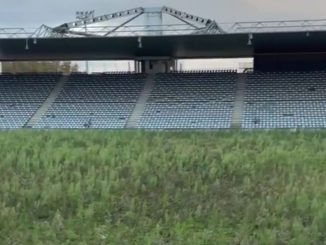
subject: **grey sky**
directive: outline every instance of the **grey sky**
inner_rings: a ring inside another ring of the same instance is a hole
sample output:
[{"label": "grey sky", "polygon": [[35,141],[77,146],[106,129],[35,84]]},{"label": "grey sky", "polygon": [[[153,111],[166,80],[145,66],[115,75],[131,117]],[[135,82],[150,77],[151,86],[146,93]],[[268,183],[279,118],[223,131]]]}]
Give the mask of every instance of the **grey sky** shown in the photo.
[{"label": "grey sky", "polygon": [[0,12],[0,27],[37,27],[42,24],[46,24],[50,26],[55,26],[74,19],[75,10],[87,10],[94,9],[98,15],[141,6],[148,7],[161,6],[165,5],[197,15],[214,19],[219,22],[232,22],[237,21],[260,20],[307,19],[326,19],[326,0],[91,0],[87,1],[75,0],[0,0],[1,5]]}]

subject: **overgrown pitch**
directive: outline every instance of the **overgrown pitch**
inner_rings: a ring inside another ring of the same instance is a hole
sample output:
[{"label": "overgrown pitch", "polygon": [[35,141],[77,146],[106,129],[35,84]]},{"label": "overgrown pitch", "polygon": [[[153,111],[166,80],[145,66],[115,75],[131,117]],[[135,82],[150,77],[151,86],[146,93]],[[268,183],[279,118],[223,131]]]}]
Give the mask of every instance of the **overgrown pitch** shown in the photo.
[{"label": "overgrown pitch", "polygon": [[81,131],[23,132],[4,132],[0,134],[0,244],[179,244],[309,244],[326,244],[326,133],[158,133]]}]

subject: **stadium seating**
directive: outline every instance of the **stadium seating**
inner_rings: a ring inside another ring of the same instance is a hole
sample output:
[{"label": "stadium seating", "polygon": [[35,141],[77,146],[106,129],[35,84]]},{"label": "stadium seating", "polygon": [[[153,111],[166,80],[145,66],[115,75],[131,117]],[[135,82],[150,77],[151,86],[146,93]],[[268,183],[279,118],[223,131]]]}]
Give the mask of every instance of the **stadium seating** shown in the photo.
[{"label": "stadium seating", "polygon": [[309,72],[258,72],[247,75],[247,86],[245,100],[245,108],[242,126],[244,128],[322,128],[326,127],[326,72],[322,71],[313,71]]},{"label": "stadium seating", "polygon": [[[137,128],[158,130],[171,129],[227,129],[231,127],[237,87],[238,74],[232,71],[216,72],[178,72],[166,74],[157,74],[154,78],[154,85],[142,112]],[[245,129],[302,128],[326,128],[326,71],[311,71],[309,72],[253,72],[246,75],[243,104],[241,127]],[[41,129],[48,128],[79,129],[86,128],[121,129],[125,127],[133,112],[140,95],[144,87],[147,76],[143,74],[125,73],[114,74],[75,74],[70,77],[54,102],[34,127]],[[59,81],[61,75],[55,74],[22,74],[18,75],[6,74],[0,76],[0,129],[14,129],[24,127],[29,120],[41,106]]]},{"label": "stadium seating", "polygon": [[155,79],[155,86],[150,96],[143,115],[140,121],[140,127],[148,129],[185,129],[189,128],[200,129],[211,129],[230,128],[233,103],[236,89],[236,80],[237,74],[233,72],[219,73],[209,72],[190,72],[186,73],[180,73],[158,74]]},{"label": "stadium seating", "polygon": [[0,76],[0,129],[9,129],[22,128],[44,101],[54,87],[60,76],[53,74],[22,74],[18,75],[6,74]]},{"label": "stadium seating", "polygon": [[127,121],[134,108],[143,87],[146,76],[141,74],[98,74],[94,75],[80,74],[76,74],[71,76],[67,84],[66,84],[55,102],[46,114],[42,118],[36,128],[72,128],[76,129],[85,128],[109,128],[113,129],[124,128]]}]

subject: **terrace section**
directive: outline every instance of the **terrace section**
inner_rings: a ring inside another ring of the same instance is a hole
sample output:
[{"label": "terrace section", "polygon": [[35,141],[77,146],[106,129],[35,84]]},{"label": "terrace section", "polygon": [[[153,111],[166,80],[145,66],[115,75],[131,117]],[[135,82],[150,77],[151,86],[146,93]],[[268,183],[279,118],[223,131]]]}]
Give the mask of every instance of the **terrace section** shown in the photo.
[{"label": "terrace section", "polygon": [[54,128],[71,129],[94,128],[123,129],[126,124],[135,107],[136,103],[145,83],[146,75],[142,74],[127,74],[104,74],[98,75],[76,74],[71,75],[68,82],[66,82],[59,95],[48,111],[41,119],[35,128]]},{"label": "terrace section", "polygon": [[233,102],[235,98],[237,74],[232,72],[222,73],[195,72],[193,73],[180,73],[158,74],[155,79],[155,84],[140,121],[140,127],[146,129],[223,129],[230,128],[232,118]]},{"label": "terrace section", "polygon": [[310,71],[308,72],[256,72],[252,74],[247,74],[247,86],[245,98],[245,105],[244,114],[242,122],[242,127],[248,129],[299,128],[326,128],[326,71]]},{"label": "terrace section", "polygon": [[11,129],[22,128],[43,103],[56,85],[61,76],[60,75],[40,74],[24,74],[18,75],[7,74],[3,75],[0,75],[0,129]]}]

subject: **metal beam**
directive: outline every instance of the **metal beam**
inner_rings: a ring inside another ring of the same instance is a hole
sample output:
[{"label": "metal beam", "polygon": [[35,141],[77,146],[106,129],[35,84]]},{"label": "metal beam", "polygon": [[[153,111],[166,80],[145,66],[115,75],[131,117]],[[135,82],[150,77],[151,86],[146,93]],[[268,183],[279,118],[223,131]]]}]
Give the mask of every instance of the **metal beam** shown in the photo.
[{"label": "metal beam", "polygon": [[116,31],[122,27],[129,23],[143,14],[144,13],[141,13],[137,15],[124,22],[118,26],[108,32],[103,35],[106,36],[107,36]]},{"label": "metal beam", "polygon": [[101,35],[97,35],[84,32],[72,31],[70,29],[67,33],[67,34],[71,34],[80,36],[85,37],[101,37]]},{"label": "metal beam", "polygon": [[162,12],[170,15],[174,17],[177,17],[181,19],[193,22],[201,25],[205,25],[212,20],[207,19],[184,12],[168,7],[164,6],[162,9]]},{"label": "metal beam", "polygon": [[82,27],[82,26],[90,24],[93,24],[119,18],[130,16],[135,14],[139,14],[144,12],[144,9],[141,7],[137,8],[131,9],[130,10],[122,11],[95,17],[85,21],[75,21],[68,23],[63,24],[57,27],[53,28],[56,32],[63,33],[67,32],[69,29]]},{"label": "metal beam", "polygon": [[214,28],[216,34],[217,33],[225,33],[221,27],[219,27],[215,21],[210,19],[204,18],[197,16],[184,12],[168,7],[164,6],[162,9],[162,12],[170,15],[180,20],[197,29],[200,29],[200,27],[198,27],[190,23],[192,22],[202,26],[205,26],[207,29],[208,30],[212,31]]},{"label": "metal beam", "polygon": [[[196,16],[168,7],[161,8],[136,8],[96,17],[86,21],[76,21],[63,24],[54,28],[43,25],[39,29],[19,28],[0,28],[0,39],[19,38],[27,39],[36,38],[66,38],[120,36],[125,36],[140,35],[149,36],[155,32],[160,32],[162,36],[181,35],[215,34],[250,33],[282,33],[305,32],[307,38],[317,32],[326,31],[326,19],[308,20],[272,21],[247,22],[225,23],[217,23],[213,20]],[[160,13],[169,15],[183,22],[178,29],[171,25],[161,24],[163,25],[126,25],[145,12],[148,13]],[[92,24],[125,17],[128,21],[118,25],[111,25],[107,24],[98,26]],[[87,32],[80,29],[89,23]],[[182,26],[186,26],[184,29]]]},{"label": "metal beam", "polygon": [[200,29],[200,28],[192,24],[186,20],[181,18],[178,16],[172,16],[174,17],[185,23],[190,26],[194,28],[195,29]]}]

